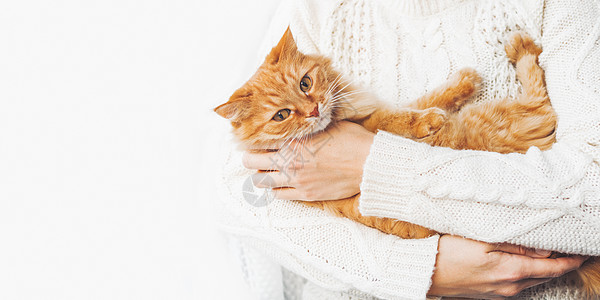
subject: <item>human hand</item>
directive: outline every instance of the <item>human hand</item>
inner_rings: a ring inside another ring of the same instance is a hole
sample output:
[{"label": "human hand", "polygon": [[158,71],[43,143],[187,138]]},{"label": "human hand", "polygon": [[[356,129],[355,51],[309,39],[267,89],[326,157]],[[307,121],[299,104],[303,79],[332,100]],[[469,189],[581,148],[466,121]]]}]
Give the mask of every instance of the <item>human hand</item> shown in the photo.
[{"label": "human hand", "polygon": [[580,256],[575,256],[555,258],[548,258],[551,253],[550,251],[537,251],[519,246],[507,244],[489,244],[450,235],[443,235],[440,239],[435,271],[432,280],[432,285],[428,293],[429,295],[474,298],[500,299],[518,294],[522,290],[545,282],[578,268],[587,258]]},{"label": "human hand", "polygon": [[[373,142],[374,134],[368,131],[363,127],[354,123],[343,121],[325,131],[306,139],[291,142],[284,148],[276,152],[259,153],[253,152],[246,152],[243,157],[243,163],[246,168],[259,170],[252,178],[255,185],[260,188],[273,188],[274,196],[279,199],[312,201],[323,200],[335,200],[350,197],[360,192],[359,186],[362,180],[363,166],[369,153],[370,147]],[[272,172],[263,172],[267,170]]]}]

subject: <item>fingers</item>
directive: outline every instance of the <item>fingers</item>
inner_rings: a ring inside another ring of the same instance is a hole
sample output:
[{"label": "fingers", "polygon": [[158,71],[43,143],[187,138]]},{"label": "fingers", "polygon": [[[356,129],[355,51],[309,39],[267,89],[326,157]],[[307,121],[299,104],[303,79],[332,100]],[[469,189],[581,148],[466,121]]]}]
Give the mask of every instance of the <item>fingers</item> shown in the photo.
[{"label": "fingers", "polygon": [[302,168],[307,161],[302,154],[298,154],[288,149],[282,149],[278,151],[262,152],[253,152],[245,151],[242,159],[242,163],[244,167],[248,169],[277,171],[290,170],[294,170]]},{"label": "fingers", "polygon": [[251,177],[254,185],[259,188],[276,188],[289,187],[293,187],[292,177],[285,173],[276,171],[274,172],[260,172],[252,175]]},{"label": "fingers", "polygon": [[277,172],[260,172],[252,175],[252,180],[254,185],[259,188],[271,188],[271,191],[274,198],[284,200],[298,200],[311,201],[312,194],[303,189],[298,189],[293,185],[297,184],[291,179],[294,177],[288,177],[285,173]]},{"label": "fingers", "polygon": [[305,200],[306,196],[301,193],[301,191],[293,187],[292,177],[287,176],[287,174],[275,171],[276,172],[260,172],[252,175],[252,181],[255,186],[259,188],[271,188],[271,192],[274,198],[284,200]]},{"label": "fingers", "polygon": [[527,279],[512,283],[508,284],[503,284],[497,288],[494,292],[494,296],[490,297],[492,299],[505,299],[505,297],[512,297],[517,295],[523,290],[552,280],[552,278],[545,278],[543,279]]},{"label": "fingers", "polygon": [[260,153],[249,152],[245,152],[242,158],[242,162],[244,167],[249,169],[264,170],[278,170],[281,165],[278,161],[277,157],[276,152]]},{"label": "fingers", "polygon": [[524,259],[523,262],[522,269],[525,273],[525,278],[552,278],[557,277],[574,270],[580,267],[581,265],[587,258],[582,256],[569,256],[567,257],[562,257],[551,259]]},{"label": "fingers", "polygon": [[548,258],[532,258],[523,254],[530,250],[526,248],[520,249],[508,247],[509,250],[513,250],[521,253],[511,254],[502,254],[508,259],[504,261],[503,265],[509,268],[502,268],[503,271],[495,272],[499,280],[495,294],[505,297],[512,297],[527,288],[544,283],[578,268],[586,259],[580,256],[564,257],[552,259]]},{"label": "fingers", "polygon": [[551,255],[551,251],[529,248],[521,246],[505,243],[501,243],[503,244],[498,244],[494,245],[493,251],[499,251],[513,254],[522,255],[528,256],[534,258],[546,258]]},{"label": "fingers", "polygon": [[511,297],[515,296],[525,289],[545,283],[553,279],[554,278],[544,278],[542,279],[526,279],[509,284],[504,285],[495,291],[495,295],[496,294],[503,297],[499,299],[504,299],[504,297]]},{"label": "fingers", "polygon": [[520,281],[517,282],[517,289],[520,291],[537,285],[545,283],[553,279],[554,278],[544,278],[540,279],[528,279]]},{"label": "fingers", "polygon": [[296,189],[294,188],[275,188],[277,189],[272,189],[272,191],[274,198],[284,200],[303,200]]},{"label": "fingers", "polygon": [[257,173],[252,176],[252,180],[254,185],[259,188],[271,188],[271,192],[274,198],[284,200],[293,200],[312,201],[321,200],[316,198],[315,194],[308,191],[306,189],[296,188],[293,181],[290,181],[286,175],[278,172],[270,172],[266,173]]}]

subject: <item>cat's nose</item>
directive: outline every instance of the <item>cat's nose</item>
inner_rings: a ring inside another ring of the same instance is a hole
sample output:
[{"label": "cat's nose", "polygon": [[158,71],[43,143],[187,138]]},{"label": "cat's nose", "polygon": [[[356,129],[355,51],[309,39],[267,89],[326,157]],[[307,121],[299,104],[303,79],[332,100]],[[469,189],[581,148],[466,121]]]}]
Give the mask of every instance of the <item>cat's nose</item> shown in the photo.
[{"label": "cat's nose", "polygon": [[309,117],[319,117],[320,113],[319,115],[318,104],[309,115]]}]

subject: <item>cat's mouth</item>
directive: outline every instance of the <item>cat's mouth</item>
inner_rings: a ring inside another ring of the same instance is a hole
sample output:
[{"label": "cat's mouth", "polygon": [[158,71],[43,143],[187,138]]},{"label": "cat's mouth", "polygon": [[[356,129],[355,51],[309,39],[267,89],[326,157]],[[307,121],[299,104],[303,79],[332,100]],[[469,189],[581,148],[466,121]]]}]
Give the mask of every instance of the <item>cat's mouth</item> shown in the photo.
[{"label": "cat's mouth", "polygon": [[313,117],[309,118],[309,122],[312,122],[311,126],[313,130],[309,133],[311,134],[315,134],[322,131],[327,128],[327,127],[332,121],[332,114],[331,110],[324,106],[320,104],[318,104],[318,117]]}]

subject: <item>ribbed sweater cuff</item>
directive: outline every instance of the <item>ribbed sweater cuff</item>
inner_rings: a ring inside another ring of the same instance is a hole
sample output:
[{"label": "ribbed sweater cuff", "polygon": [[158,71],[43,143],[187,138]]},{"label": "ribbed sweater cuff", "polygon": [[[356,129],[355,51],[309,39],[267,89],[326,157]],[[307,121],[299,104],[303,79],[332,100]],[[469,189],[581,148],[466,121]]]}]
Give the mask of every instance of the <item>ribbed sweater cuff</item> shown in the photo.
[{"label": "ribbed sweater cuff", "polygon": [[426,153],[431,152],[431,146],[413,141],[385,132],[379,132],[375,138],[364,167],[359,209],[362,214],[371,216],[388,217],[406,221],[403,217],[411,214],[411,204],[419,197],[415,197],[419,182],[418,170],[426,160]]},{"label": "ribbed sweater cuff", "polygon": [[377,294],[385,298],[398,299],[425,299],[430,286],[436,260],[438,246],[439,236],[436,235],[426,239],[404,240],[399,239],[387,249],[378,249],[388,253],[379,253],[380,257],[384,257],[388,260],[380,263],[385,268],[384,272],[387,274],[376,286]]}]

